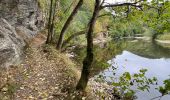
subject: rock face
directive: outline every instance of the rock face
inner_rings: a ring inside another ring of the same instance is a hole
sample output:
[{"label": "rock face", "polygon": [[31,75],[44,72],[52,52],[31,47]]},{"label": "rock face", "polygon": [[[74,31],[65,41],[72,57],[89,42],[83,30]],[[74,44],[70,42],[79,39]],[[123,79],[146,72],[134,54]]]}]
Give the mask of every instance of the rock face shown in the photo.
[{"label": "rock face", "polygon": [[4,67],[18,63],[22,54],[24,46],[25,46],[25,42],[28,42],[32,37],[36,35],[36,34],[43,26],[43,22],[40,10],[39,11],[38,1],[36,0],[0,0],[0,67]]},{"label": "rock face", "polygon": [[18,36],[16,32],[14,27],[13,27],[4,19],[0,19],[0,65],[1,67],[5,67],[10,65],[12,64],[16,64],[20,62],[20,58],[23,53],[23,50],[22,52],[24,45],[25,47],[25,44],[22,38]]},{"label": "rock face", "polygon": [[19,30],[24,32],[27,36],[35,35],[42,25],[43,23],[41,13],[39,9],[38,3],[37,0],[0,0],[0,17],[6,19],[11,25],[15,27]]}]

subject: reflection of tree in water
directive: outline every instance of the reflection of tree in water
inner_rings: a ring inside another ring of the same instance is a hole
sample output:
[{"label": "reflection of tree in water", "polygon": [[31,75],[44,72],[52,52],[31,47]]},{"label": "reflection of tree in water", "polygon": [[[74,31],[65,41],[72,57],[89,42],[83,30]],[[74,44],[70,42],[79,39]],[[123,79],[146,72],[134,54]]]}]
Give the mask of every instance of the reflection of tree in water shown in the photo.
[{"label": "reflection of tree in water", "polygon": [[[122,50],[127,50],[137,55],[147,58],[155,59],[158,58],[170,58],[170,49],[164,47],[157,44],[153,42],[138,40],[134,42],[132,41],[124,40],[120,40],[122,41],[113,41],[106,43],[102,43],[94,46],[94,57],[93,66],[91,74],[91,76],[98,75],[100,72],[109,67],[108,61],[117,55],[121,54],[124,51]],[[78,55],[74,58],[80,65],[83,60],[85,56],[86,49],[83,47],[77,47],[72,51],[74,52]]]},{"label": "reflection of tree in water", "polygon": [[[91,71],[91,77],[95,76],[96,75],[100,75],[98,74],[107,68],[111,66],[107,63],[110,59],[111,59],[117,55],[121,54],[123,51],[124,50],[130,51],[131,52],[137,55],[142,56],[146,58],[150,58],[154,59],[159,58],[166,58],[170,57],[170,49],[164,47],[157,44],[153,42],[143,41],[139,40],[131,41],[121,40],[123,41],[113,41],[103,44],[95,45],[94,48],[94,56],[93,67]],[[84,58],[86,50],[84,47],[76,47],[74,51],[77,55],[75,58],[75,59],[80,65]],[[115,68],[115,66],[112,67]],[[116,74],[116,69],[115,72]]]},{"label": "reflection of tree in water", "polygon": [[170,58],[170,49],[157,44],[156,42],[148,42],[144,41],[140,40],[142,41],[132,42],[127,43],[127,47],[124,49],[126,49],[131,52],[137,55],[147,58],[155,59],[162,58]]},{"label": "reflection of tree in water", "polygon": [[[121,54],[123,50],[122,46],[123,48],[123,44],[120,42],[118,43],[110,42],[108,43],[104,43],[99,45],[95,45],[94,48],[94,57],[93,66],[92,70],[91,75],[92,76],[99,74],[100,72],[110,66],[109,65],[107,62],[109,60],[115,56],[115,55],[120,54]],[[77,55],[78,56],[74,58],[80,65],[83,60],[85,55],[86,49],[83,47],[76,47],[74,50],[74,51]]]}]

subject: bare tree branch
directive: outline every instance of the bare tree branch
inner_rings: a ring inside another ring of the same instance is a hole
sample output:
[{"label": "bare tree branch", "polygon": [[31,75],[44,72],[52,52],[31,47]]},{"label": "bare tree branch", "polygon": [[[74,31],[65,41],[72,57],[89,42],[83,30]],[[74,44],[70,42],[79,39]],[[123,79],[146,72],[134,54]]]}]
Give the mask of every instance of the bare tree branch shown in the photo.
[{"label": "bare tree branch", "polygon": [[103,0],[101,4],[102,6],[105,2],[105,0]]},{"label": "bare tree branch", "polygon": [[123,6],[128,6],[128,5],[140,8],[143,6],[141,5],[139,5],[137,4],[141,2],[145,0],[139,0],[139,1],[131,3],[123,3],[113,4],[109,4],[101,6],[100,10],[101,9],[108,7],[112,7]]}]

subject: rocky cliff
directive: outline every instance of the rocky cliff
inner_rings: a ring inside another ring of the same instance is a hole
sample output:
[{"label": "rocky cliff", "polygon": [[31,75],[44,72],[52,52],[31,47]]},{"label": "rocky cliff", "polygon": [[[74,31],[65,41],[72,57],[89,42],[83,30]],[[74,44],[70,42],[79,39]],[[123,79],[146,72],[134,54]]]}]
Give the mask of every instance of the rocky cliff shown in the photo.
[{"label": "rocky cliff", "polygon": [[42,16],[41,12],[39,8],[38,1],[36,0],[0,0],[0,67],[7,67],[7,66],[19,63],[21,61],[21,57],[23,54],[23,49],[25,45],[25,42],[28,42],[31,38],[35,36],[38,31],[43,27],[43,23]]}]

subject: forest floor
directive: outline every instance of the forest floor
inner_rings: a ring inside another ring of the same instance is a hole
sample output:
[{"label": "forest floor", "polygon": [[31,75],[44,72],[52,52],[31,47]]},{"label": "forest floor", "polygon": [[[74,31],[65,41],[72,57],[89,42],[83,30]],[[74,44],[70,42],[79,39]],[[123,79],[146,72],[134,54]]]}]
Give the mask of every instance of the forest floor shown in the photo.
[{"label": "forest floor", "polygon": [[74,96],[70,94],[73,93],[76,84],[78,79],[78,71],[75,67],[75,66],[69,58],[55,50],[55,48],[49,46],[43,45],[45,41],[44,42],[44,37],[41,35],[37,35],[31,42],[29,46],[25,51],[25,54],[24,61],[21,65],[17,66],[11,66],[11,68],[7,69],[6,73],[2,75],[0,75],[5,77],[4,82],[6,82],[6,84],[1,88],[0,89],[0,100],[70,100],[75,97]]}]

